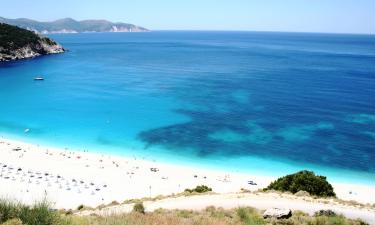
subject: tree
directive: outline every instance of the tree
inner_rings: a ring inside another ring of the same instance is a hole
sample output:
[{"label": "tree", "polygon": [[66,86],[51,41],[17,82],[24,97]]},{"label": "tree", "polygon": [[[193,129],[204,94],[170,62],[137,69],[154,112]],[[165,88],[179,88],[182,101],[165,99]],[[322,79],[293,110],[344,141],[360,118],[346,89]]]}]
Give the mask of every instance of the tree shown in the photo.
[{"label": "tree", "polygon": [[322,176],[316,176],[313,171],[301,171],[293,174],[282,177],[271,183],[265,190],[275,190],[284,192],[288,191],[293,193],[297,193],[299,191],[305,191],[312,195],[323,197],[335,197],[336,195],[331,184],[326,180],[326,177]]}]

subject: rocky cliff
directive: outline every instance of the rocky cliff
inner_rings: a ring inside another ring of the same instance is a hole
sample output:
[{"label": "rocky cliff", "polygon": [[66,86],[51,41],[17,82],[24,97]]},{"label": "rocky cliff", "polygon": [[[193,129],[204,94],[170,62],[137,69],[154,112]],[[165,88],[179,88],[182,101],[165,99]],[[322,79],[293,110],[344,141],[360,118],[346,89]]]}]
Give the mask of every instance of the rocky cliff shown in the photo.
[{"label": "rocky cliff", "polygon": [[46,37],[41,36],[31,31],[14,26],[2,23],[0,23],[0,61],[8,61],[22,59],[31,58],[43,55],[61,53],[65,51],[63,47],[54,41]]}]

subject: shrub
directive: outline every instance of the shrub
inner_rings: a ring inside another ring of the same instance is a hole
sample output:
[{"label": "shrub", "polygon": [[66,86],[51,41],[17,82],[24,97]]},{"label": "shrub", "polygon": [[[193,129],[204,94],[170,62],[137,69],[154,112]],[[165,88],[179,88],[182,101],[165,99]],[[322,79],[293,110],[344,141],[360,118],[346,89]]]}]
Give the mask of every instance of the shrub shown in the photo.
[{"label": "shrub", "polygon": [[326,180],[326,177],[322,176],[316,176],[313,172],[309,171],[300,171],[300,172],[282,177],[271,183],[265,190],[275,190],[285,192],[290,192],[294,194],[300,191],[305,191],[312,195],[323,197],[335,197],[336,195],[331,184]]},{"label": "shrub", "polygon": [[133,211],[136,212],[144,214],[145,212],[145,208],[143,204],[144,203],[136,203],[133,207]]},{"label": "shrub", "polygon": [[226,217],[231,217],[230,213],[222,208],[221,207],[217,208],[216,208],[213,206],[207,206],[205,210],[210,216],[211,217],[222,219]]},{"label": "shrub", "polygon": [[48,203],[44,202],[38,203],[32,206],[27,206],[16,202],[12,202],[5,200],[0,200],[0,224],[5,222],[9,224],[16,224],[16,219],[20,220],[23,224],[34,225],[49,225],[56,224],[59,220],[59,214],[51,210]]},{"label": "shrub", "polygon": [[177,210],[177,216],[180,217],[187,218],[191,218],[194,214],[195,213],[191,210]]},{"label": "shrub", "polygon": [[325,216],[329,217],[331,216],[335,216],[337,215],[334,211],[330,210],[320,210],[316,212],[315,211],[314,216],[318,217],[319,216]]},{"label": "shrub", "polygon": [[22,221],[24,224],[33,225],[49,225],[57,223],[59,219],[59,215],[55,212],[51,210],[49,205],[45,202],[41,202],[31,207],[22,207],[22,209],[19,217]]},{"label": "shrub", "polygon": [[313,224],[320,225],[326,225],[324,224],[331,225],[346,225],[348,224],[348,220],[345,218],[341,216],[332,216],[328,217],[324,216],[318,216],[320,217],[316,217],[313,221]]},{"label": "shrub", "polygon": [[237,210],[237,214],[240,219],[244,224],[249,225],[262,225],[266,224],[265,220],[263,220],[255,209],[251,208],[238,208]]},{"label": "shrub", "polygon": [[212,188],[210,188],[204,185],[200,185],[193,189],[185,189],[185,192],[193,193],[194,192],[199,193],[203,193],[212,191]]},{"label": "shrub", "polygon": [[2,224],[3,225],[23,225],[22,221],[19,219],[11,219]]}]

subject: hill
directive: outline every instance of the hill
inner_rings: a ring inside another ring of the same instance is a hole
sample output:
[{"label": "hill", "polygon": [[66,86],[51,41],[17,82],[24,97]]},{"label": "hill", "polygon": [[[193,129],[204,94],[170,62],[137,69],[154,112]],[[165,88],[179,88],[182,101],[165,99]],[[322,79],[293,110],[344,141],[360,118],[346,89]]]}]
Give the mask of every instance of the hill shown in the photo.
[{"label": "hill", "polygon": [[42,37],[31,31],[7,24],[3,23],[0,23],[0,61],[6,61],[36,57],[42,55],[60,53],[64,52],[63,47],[52,40],[46,37]]},{"label": "hill", "polygon": [[131,24],[123,23],[114,23],[109,21],[103,20],[89,20],[77,21],[73,19],[69,18],[62,19],[51,22],[41,22],[24,18],[14,19],[8,19],[0,17],[0,23],[5,23],[17,26],[26,29],[34,31],[38,33],[44,34],[53,33],[72,33],[95,32],[144,32],[148,31],[147,29],[142,27]]}]

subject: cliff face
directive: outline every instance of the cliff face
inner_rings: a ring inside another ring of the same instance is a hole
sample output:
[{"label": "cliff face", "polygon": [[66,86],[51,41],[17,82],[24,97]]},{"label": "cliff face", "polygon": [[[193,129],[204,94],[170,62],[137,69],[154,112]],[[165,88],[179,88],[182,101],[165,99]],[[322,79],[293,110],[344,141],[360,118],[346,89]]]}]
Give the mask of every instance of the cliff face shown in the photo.
[{"label": "cliff face", "polygon": [[43,55],[50,54],[62,53],[65,51],[63,47],[47,37],[43,37],[38,35],[33,32],[14,26],[2,23],[0,23],[0,61],[8,61],[22,59],[31,58]]}]

